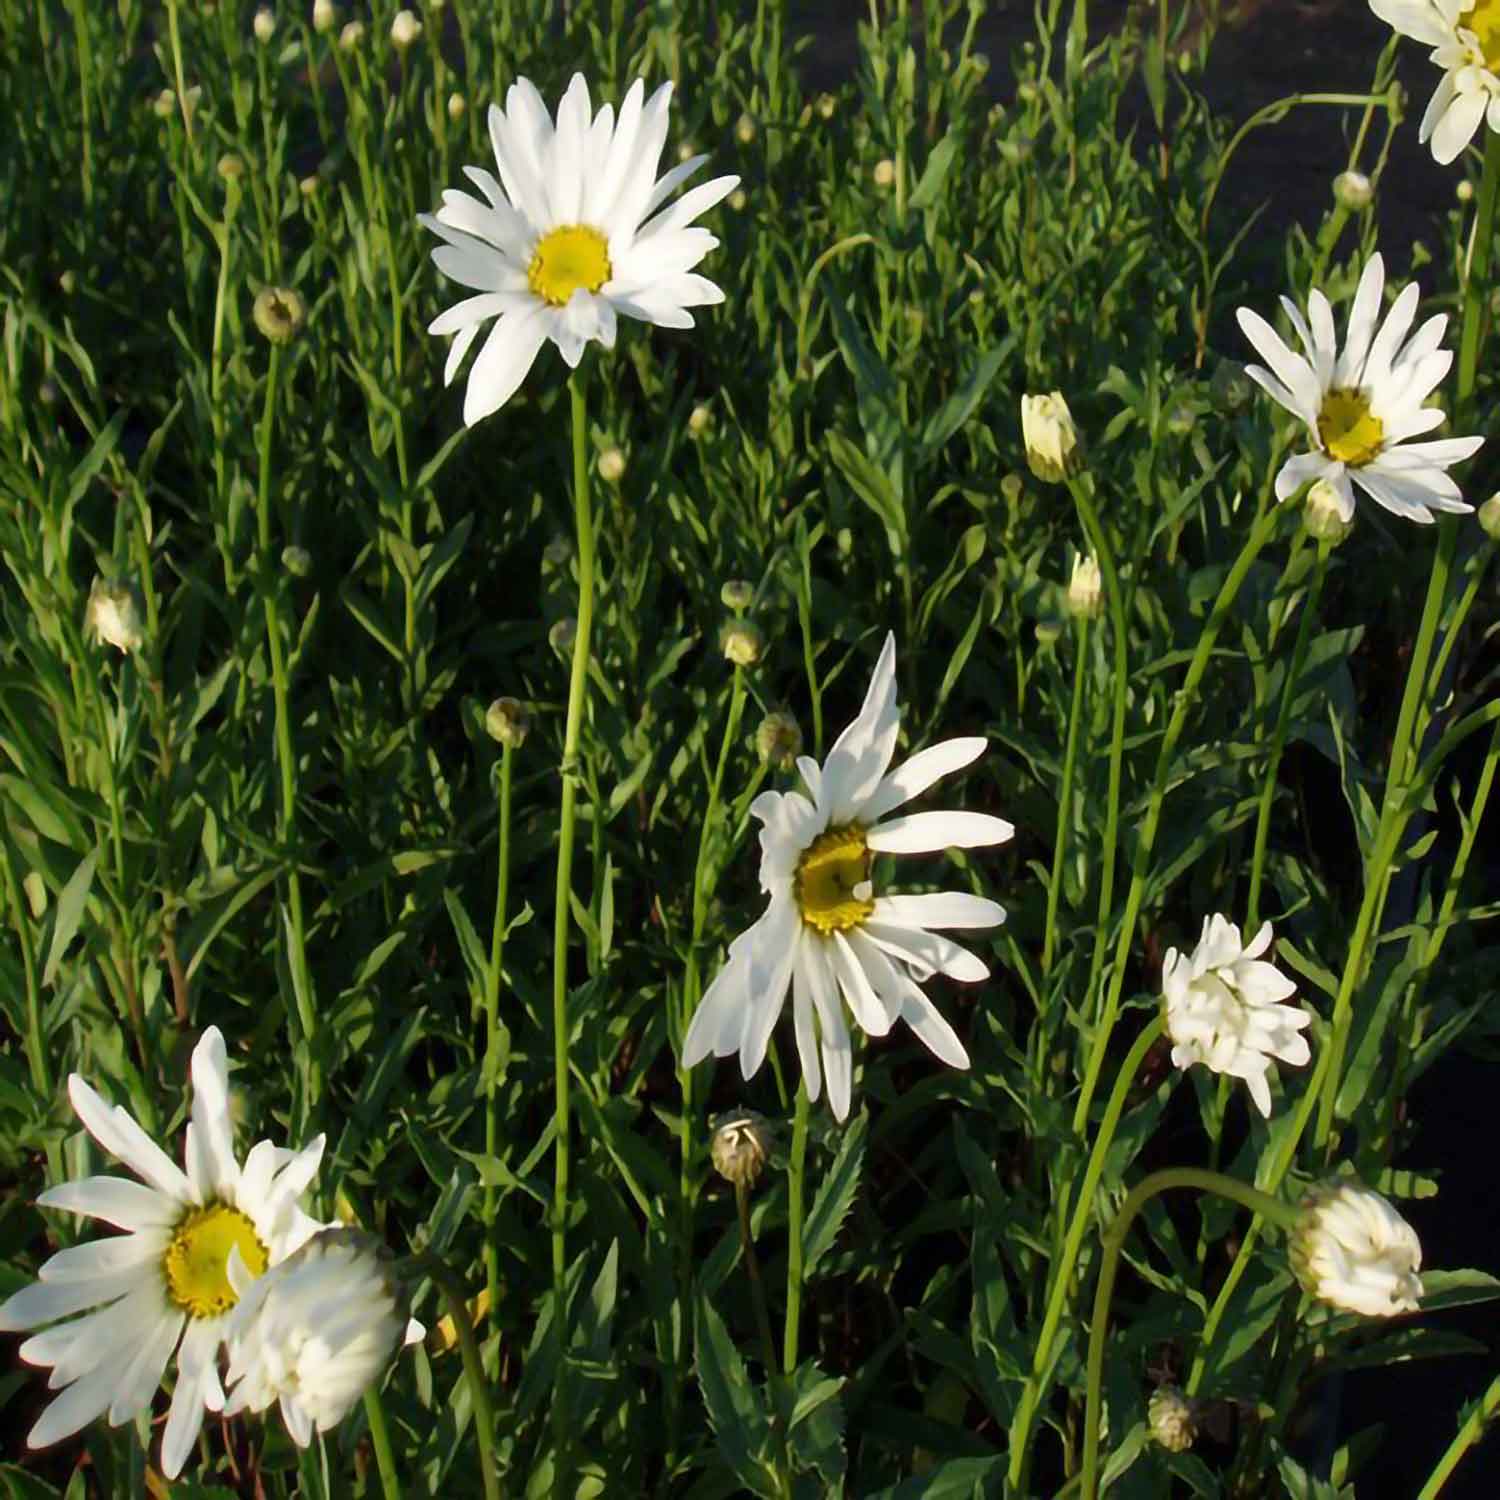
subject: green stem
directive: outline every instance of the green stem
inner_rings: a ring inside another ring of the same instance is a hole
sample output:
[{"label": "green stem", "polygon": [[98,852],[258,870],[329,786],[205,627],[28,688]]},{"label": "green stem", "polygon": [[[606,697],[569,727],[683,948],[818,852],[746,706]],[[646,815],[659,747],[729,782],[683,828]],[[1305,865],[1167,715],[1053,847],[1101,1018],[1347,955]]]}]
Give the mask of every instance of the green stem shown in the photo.
[{"label": "green stem", "polygon": [[745,1181],[737,1181],[735,1186],[742,1245],[752,1289],[752,1295],[768,1381],[774,1382],[778,1372],[775,1344],[769,1317],[768,1303],[754,1245],[749,1204],[749,1184]]},{"label": "green stem", "polygon": [[172,57],[178,107],[182,114],[186,138],[190,148],[193,144],[193,119],[187,96],[187,89],[183,68],[179,29],[177,0],[167,0],[170,48]]},{"label": "green stem", "polygon": [[271,344],[264,410],[259,434],[258,519],[259,572],[272,672],[276,743],[281,792],[278,837],[288,864],[288,892],[291,949],[287,958],[293,977],[294,1000],[302,1036],[308,1050],[310,1073],[307,1105],[310,1109],[317,1092],[318,1067],[315,1042],[316,1018],[306,963],[304,919],[297,856],[293,848],[296,811],[296,764],[290,728],[288,675],[279,612],[279,576],[273,564],[271,526],[272,492],[271,454],[282,359],[282,347]]},{"label": "green stem", "polygon": [[783,1349],[783,1371],[789,1378],[797,1367],[804,1266],[803,1230],[804,1226],[804,1177],[810,1106],[805,1080],[798,1085],[788,1182],[789,1200],[788,1208],[789,1230],[786,1307]]},{"label": "green stem", "polygon": [[29,934],[23,887],[16,874],[13,849],[10,837],[4,836],[2,851],[7,900],[21,951],[27,1002],[27,1034],[25,1040],[32,1082],[38,1096],[44,1100],[50,1099],[52,1089],[35,956]]},{"label": "green stem", "polygon": [[413,1257],[413,1263],[429,1276],[445,1300],[458,1337],[472,1406],[485,1500],[500,1500],[500,1489],[494,1447],[494,1415],[477,1340],[462,1289],[453,1279],[446,1265],[429,1253]]},{"label": "green stem", "polygon": [[1297,1223],[1298,1209],[1224,1174],[1193,1168],[1173,1168],[1150,1174],[1127,1195],[1116,1219],[1104,1239],[1089,1341],[1081,1500],[1097,1500],[1099,1475],[1099,1435],[1104,1350],[1112,1295],[1122,1249],[1133,1220],[1148,1200],[1160,1193],[1183,1186],[1216,1193],[1289,1230]]},{"label": "green stem", "polygon": [[402,1500],[402,1493],[384,1410],[377,1388],[372,1385],[364,1391],[363,1401],[385,1500]]},{"label": "green stem", "polygon": [[1077,620],[1075,670],[1059,797],[1058,816],[1046,911],[1042,968],[1044,975],[1050,973],[1055,944],[1056,918],[1071,812],[1072,790],[1075,771],[1078,734],[1089,644],[1089,618],[1085,615]]},{"label": "green stem", "polygon": [[1490,292],[1490,264],[1492,253],[1497,192],[1500,188],[1500,135],[1486,130],[1486,144],[1474,233],[1474,247],[1464,285],[1464,302],[1454,417],[1456,429],[1466,425],[1476,378],[1485,300]]},{"label": "green stem", "polygon": [[1095,1198],[1111,1144],[1130,1090],[1148,1052],[1162,1034],[1165,1023],[1159,1014],[1141,1031],[1120,1068],[1088,1160],[1085,1173],[1061,1251],[1054,1260],[1052,1280],[1041,1331],[1037,1341],[1032,1370],[1026,1382],[1010,1433],[1009,1488],[1016,1495],[1026,1494],[1030,1434],[1041,1403],[1047,1392],[1056,1355],[1053,1348],[1061,1318],[1068,1304],[1072,1275],[1085,1233],[1093,1216]]},{"label": "green stem", "polygon": [[[500,1047],[500,1029],[498,1006],[508,909],[513,745],[504,742],[501,755],[497,871],[497,892],[484,999],[486,1037],[484,1080],[486,1111],[485,1134],[485,1154],[493,1160],[498,1154],[499,1114],[497,1087]],[[495,1183],[486,1182],[483,1201],[484,1257],[490,1317],[494,1317],[499,1306],[498,1247],[495,1234],[497,1199]]]},{"label": "green stem", "polygon": [[1465,1454],[1482,1439],[1486,1429],[1500,1411],[1500,1377],[1497,1377],[1488,1388],[1480,1402],[1475,1405],[1435,1467],[1419,1493],[1417,1500],[1435,1500]]},{"label": "green stem", "polygon": [[81,140],[82,146],[81,170],[84,204],[92,211],[94,191],[93,192],[91,97],[93,90],[92,56],[88,26],[88,10],[82,0],[71,0],[80,75]]},{"label": "green stem", "polygon": [[554,1316],[559,1352],[559,1377],[552,1404],[555,1447],[560,1474],[565,1476],[567,1467],[562,1456],[569,1437],[566,1368],[569,1343],[566,1292],[566,1244],[570,1167],[569,1025],[567,1005],[567,957],[580,738],[584,716],[593,606],[595,555],[587,457],[587,420],[584,371],[580,368],[570,380],[574,492],[579,582],[579,597],[561,767],[562,787],[555,895],[553,971],[555,1177],[551,1227]]},{"label": "green stem", "polygon": [[1284,747],[1291,709],[1301,675],[1310,638],[1311,626],[1325,578],[1330,547],[1327,542],[1320,542],[1311,580],[1303,603],[1290,666],[1284,684],[1266,767],[1255,831],[1245,929],[1247,934],[1253,934],[1259,927],[1259,906],[1270,820],[1280,760]]}]

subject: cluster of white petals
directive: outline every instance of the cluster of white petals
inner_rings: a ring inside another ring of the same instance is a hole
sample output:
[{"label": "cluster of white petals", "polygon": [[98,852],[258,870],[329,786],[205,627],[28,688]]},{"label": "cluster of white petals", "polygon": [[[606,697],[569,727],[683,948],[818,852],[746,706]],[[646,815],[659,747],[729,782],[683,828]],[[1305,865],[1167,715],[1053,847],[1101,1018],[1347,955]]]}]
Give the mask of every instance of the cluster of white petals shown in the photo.
[{"label": "cluster of white petals", "polygon": [[1440,347],[1448,319],[1442,313],[1428,318],[1408,340],[1421,295],[1413,282],[1400,291],[1382,324],[1380,317],[1384,284],[1383,260],[1377,252],[1367,263],[1356,289],[1342,350],[1338,346],[1330,304],[1320,289],[1310,292],[1307,317],[1285,296],[1280,301],[1305,353],[1294,353],[1264,318],[1246,307],[1237,311],[1239,326],[1270,368],[1250,364],[1245,371],[1279,404],[1306,423],[1313,448],[1288,458],[1275,479],[1277,499],[1284,501],[1309,481],[1324,479],[1337,496],[1341,519],[1351,521],[1354,513],[1353,481],[1384,509],[1415,522],[1432,522],[1432,511],[1470,512],[1447,469],[1478,451],[1482,437],[1409,441],[1443,424],[1444,412],[1425,403],[1451,368],[1452,352]]},{"label": "cluster of white petals", "polygon": [[1382,1195],[1350,1179],[1338,1179],[1318,1185],[1302,1204],[1302,1215],[1289,1244],[1290,1261],[1304,1289],[1333,1307],[1366,1316],[1386,1317],[1417,1310],[1423,1291],[1420,1279],[1421,1247],[1415,1231]]},{"label": "cluster of white petals", "polygon": [[989,977],[986,963],[936,930],[988,928],[1004,921],[1004,908],[984,897],[956,892],[898,896],[876,895],[869,875],[872,856],[988,846],[1013,837],[1013,825],[994,816],[965,812],[926,812],[887,817],[944,776],[969,764],[986,748],[983,737],[953,739],[927,748],[890,771],[899,728],[894,637],[888,634],[860,714],[842,733],[821,767],[809,756],[796,759],[807,794],[763,792],[750,807],[762,828],[760,885],[770,899],[766,912],[731,944],[726,965],[704,994],[683,1044],[683,1065],[738,1052],[745,1079],[758,1071],[790,987],[796,1040],[809,1096],[817,1100],[825,1077],[834,1115],[846,1119],[851,1101],[852,1053],[844,1007],[868,1036],[885,1036],[897,1020],[904,1021],[939,1059],[961,1069],[970,1061],[960,1039],[920,987],[936,972],[970,984]]},{"label": "cluster of white petals", "polygon": [[1189,956],[1170,948],[1163,963],[1162,981],[1166,1028],[1173,1043],[1172,1062],[1181,1069],[1201,1062],[1215,1072],[1244,1079],[1261,1114],[1269,1117],[1272,1100],[1266,1076],[1273,1058],[1299,1067],[1309,1061],[1310,1049],[1301,1031],[1312,1021],[1307,1011],[1279,1003],[1294,993],[1295,985],[1262,957],[1272,941],[1271,923],[1264,923],[1249,945],[1242,944],[1239,928],[1219,913],[1205,919],[1199,943]]}]

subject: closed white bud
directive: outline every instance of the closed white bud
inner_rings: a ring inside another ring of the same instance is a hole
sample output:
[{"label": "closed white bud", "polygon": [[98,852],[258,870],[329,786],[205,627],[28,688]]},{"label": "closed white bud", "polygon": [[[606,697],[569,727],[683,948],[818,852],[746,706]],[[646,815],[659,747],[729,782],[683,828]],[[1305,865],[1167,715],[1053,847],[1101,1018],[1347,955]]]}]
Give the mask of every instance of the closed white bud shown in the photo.
[{"label": "closed white bud", "polygon": [[1055,391],[1049,394],[1023,396],[1021,404],[1022,433],[1028,464],[1033,474],[1044,482],[1057,483],[1078,472],[1083,458],[1079,437],[1066,401],[1061,393]]},{"label": "closed white bud", "polygon": [[1460,180],[1455,187],[1455,196],[1460,203],[1466,204],[1472,201],[1475,195],[1475,190],[1472,181],[1466,178]]},{"label": "closed white bud", "polygon": [[460,92],[455,91],[449,95],[446,106],[448,115],[451,120],[456,122],[465,116],[467,106],[464,95]]},{"label": "closed white bud", "polygon": [[1076,618],[1093,618],[1098,616],[1102,607],[1102,580],[1099,565],[1093,555],[1080,554],[1075,556],[1071,574],[1065,597],[1065,606],[1069,614]]},{"label": "closed white bud", "polygon": [[1329,1180],[1315,1187],[1302,1202],[1300,1218],[1288,1244],[1291,1267],[1305,1291],[1339,1310],[1380,1318],[1417,1310],[1423,1291],[1420,1279],[1421,1247],[1415,1232],[1384,1197],[1351,1178]]},{"label": "closed white bud", "polygon": [[742,113],[737,122],[735,129],[736,137],[741,144],[748,145],[755,140],[757,132],[756,121],[747,113]]},{"label": "closed white bud", "polygon": [[346,52],[351,52],[358,48],[363,41],[365,34],[365,24],[356,18],[345,24],[340,33],[339,40],[340,49]]},{"label": "closed white bud", "polygon": [[276,17],[270,9],[264,7],[257,10],[254,16],[252,24],[253,33],[257,41],[263,44],[269,43],[273,37],[276,29]]},{"label": "closed white bud", "polygon": [[724,606],[737,614],[741,614],[748,610],[754,598],[754,586],[746,579],[728,579],[721,587],[721,602]]},{"label": "closed white bud", "polygon": [[575,617],[567,616],[556,621],[549,630],[548,638],[551,646],[559,655],[566,655],[572,651],[577,635],[577,621]]},{"label": "closed white bud", "polygon": [[1197,1436],[1196,1404],[1175,1385],[1163,1385],[1154,1392],[1148,1405],[1148,1422],[1153,1440],[1169,1452],[1179,1453],[1192,1448]]},{"label": "closed white bud", "polygon": [[1347,169],[1335,177],[1333,185],[1334,197],[1338,204],[1350,212],[1358,212],[1368,207],[1372,200],[1373,190],[1370,180],[1364,173]]},{"label": "closed white bud", "polygon": [[752,622],[738,619],[725,623],[720,635],[720,646],[725,658],[736,666],[747,667],[755,665],[760,659],[764,650],[764,638],[761,632]]},{"label": "closed white bud", "polygon": [[703,403],[694,406],[688,417],[688,429],[691,436],[696,437],[702,436],[711,426],[713,415],[711,408]]},{"label": "closed white bud", "polygon": [[390,33],[391,41],[398,51],[404,52],[419,39],[423,31],[423,26],[414,13],[406,8],[397,12],[392,22]]},{"label": "closed white bud", "polygon": [[93,640],[115,647],[122,652],[129,652],[139,648],[144,642],[144,629],[136,592],[130,584],[95,577],[85,611],[85,629]]},{"label": "closed white bud", "polygon": [[529,729],[530,715],[526,708],[519,700],[509,697],[499,697],[491,703],[486,713],[485,724],[487,733],[496,742],[513,750],[523,745]]},{"label": "closed white bud", "polygon": [[872,176],[876,188],[885,189],[889,188],[895,183],[896,169],[894,161],[889,158],[884,158],[875,164]]},{"label": "closed white bud", "polygon": [[783,710],[773,710],[766,715],[757,729],[755,740],[757,754],[764,763],[779,769],[788,769],[802,752],[803,741],[799,726],[794,718]]},{"label": "closed white bud", "polygon": [[1319,479],[1310,486],[1303,507],[1303,526],[1307,534],[1315,540],[1337,546],[1348,536],[1352,529],[1353,517],[1352,503],[1348,505],[1335,487],[1326,480]]},{"label": "closed white bud", "polygon": [[1500,493],[1492,496],[1478,507],[1477,520],[1486,534],[1492,541],[1500,541]]},{"label": "closed white bud", "polygon": [[331,31],[337,23],[338,10],[334,0],[314,0],[312,8],[312,25],[315,32],[325,34]]},{"label": "closed white bud", "polygon": [[604,450],[599,454],[596,465],[599,477],[608,483],[617,483],[626,471],[626,460],[622,451],[617,447],[611,447]]}]

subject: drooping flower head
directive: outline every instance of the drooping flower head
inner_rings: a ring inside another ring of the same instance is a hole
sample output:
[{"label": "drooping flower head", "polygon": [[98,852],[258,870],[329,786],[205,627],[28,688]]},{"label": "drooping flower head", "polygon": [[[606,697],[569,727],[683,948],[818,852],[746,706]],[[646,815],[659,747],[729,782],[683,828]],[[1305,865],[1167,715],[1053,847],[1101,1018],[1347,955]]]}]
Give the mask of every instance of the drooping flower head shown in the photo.
[{"label": "drooping flower head", "polygon": [[524,379],[544,341],[551,339],[571,368],[577,366],[589,341],[613,348],[619,314],[666,327],[692,328],[691,307],[723,302],[722,290],[693,269],[719,241],[692,221],[731,193],[740,178],[727,175],[699,185],[666,207],[670,196],[703,166],[707,156],[694,156],[656,178],[667,129],[672,84],[664,84],[646,101],[642,80],[632,83],[617,117],[608,103],[592,116],[588,85],[575,73],[552,121],[535,86],[522,77],[510,87],[504,111],[492,104],[488,119],[499,179],[481,167],[464,168],[485,201],[458,190],[444,191],[442,209],[419,220],[446,242],[431,253],[442,273],[478,293],[443,312],[428,327],[432,334],[455,334],[445,369],[445,383],[451,383],[483,323],[496,319],[470,371],[463,418],[468,425],[503,406]]},{"label": "drooping flower head", "polygon": [[1446,469],[1476,452],[1482,437],[1408,441],[1439,426],[1445,418],[1441,408],[1424,404],[1450,369],[1453,353],[1440,347],[1448,318],[1435,314],[1407,339],[1420,300],[1416,283],[1407,284],[1377,328],[1384,284],[1383,260],[1378,253],[1369,260],[1358,283],[1341,353],[1338,348],[1330,303],[1320,290],[1310,292],[1307,319],[1286,296],[1280,300],[1306,355],[1295,354],[1263,318],[1247,307],[1237,310],[1238,325],[1271,369],[1252,364],[1245,371],[1280,405],[1305,421],[1313,449],[1288,458],[1274,481],[1277,498],[1284,501],[1310,480],[1325,479],[1336,492],[1343,521],[1354,519],[1353,481],[1386,510],[1417,522],[1432,522],[1432,511],[1470,512]]},{"label": "drooping flower head", "polygon": [[1419,128],[1419,141],[1430,145],[1436,162],[1447,165],[1457,158],[1486,119],[1491,130],[1500,132],[1500,0],[1377,0],[1370,0],[1372,11],[1399,33],[1434,49],[1429,58],[1444,74],[1429,102]]},{"label": "drooping flower head", "polygon": [[325,1433],[338,1425],[385,1368],[400,1345],[421,1338],[424,1327],[406,1316],[404,1298],[392,1272],[390,1254],[374,1237],[350,1228],[332,1227],[320,1231],[291,1256],[257,1279],[235,1258],[229,1271],[241,1294],[226,1331],[229,1360],[225,1414],[263,1410],[277,1400],[288,1431],[299,1447],[309,1444],[314,1430]]},{"label": "drooping flower head", "polygon": [[1389,1316],[1418,1310],[1423,1290],[1420,1279],[1421,1247],[1415,1231],[1382,1195],[1346,1177],[1321,1183],[1303,1201],[1302,1214],[1289,1242],[1289,1259],[1304,1290],[1335,1308],[1368,1316]]},{"label": "drooping flower head", "polygon": [[961,1041],[920,987],[936,971],[963,982],[983,981],[990,971],[979,958],[933,929],[987,928],[1004,921],[1004,909],[991,900],[961,892],[895,896],[877,895],[872,878],[873,856],[988,846],[1013,837],[1013,825],[993,816],[964,812],[922,812],[881,821],[944,776],[971,763],[986,747],[983,737],[959,738],[928,747],[891,772],[899,724],[896,698],[894,637],[888,634],[860,714],[840,736],[821,767],[809,756],[796,759],[807,793],[763,792],[750,807],[762,828],[760,884],[771,899],[762,917],[731,944],[727,963],[703,996],[683,1044],[683,1065],[737,1052],[747,1081],[761,1064],[790,985],[796,1040],[809,1096],[817,1100],[825,1077],[835,1117],[846,1119],[851,1099],[852,1053],[844,1006],[867,1036],[883,1036],[902,1019],[939,1059],[961,1069],[970,1061]]},{"label": "drooping flower head", "polygon": [[1271,1098],[1266,1076],[1273,1058],[1299,1067],[1309,1060],[1310,1048],[1301,1031],[1310,1024],[1311,1015],[1298,1007],[1280,1004],[1295,991],[1295,985],[1262,957],[1272,941],[1271,923],[1265,922],[1249,945],[1242,944],[1238,926],[1217,913],[1205,920],[1200,941],[1190,956],[1170,948],[1163,963],[1162,981],[1167,1033],[1173,1042],[1172,1063],[1182,1069],[1201,1062],[1215,1072],[1244,1079],[1261,1114],[1270,1117]]},{"label": "drooping flower head", "polygon": [[74,1433],[102,1414],[115,1426],[147,1409],[175,1350],[177,1377],[162,1443],[161,1470],[170,1479],[178,1474],[199,1433],[204,1410],[220,1411],[225,1400],[216,1362],[228,1315],[240,1298],[227,1269],[233,1251],[254,1276],[281,1262],[320,1227],[298,1206],[322,1159],[323,1135],[296,1154],[261,1140],[240,1164],[234,1156],[224,1041],[217,1027],[207,1029],[191,1056],[192,1106],[184,1144],[184,1170],[177,1167],[123,1107],[111,1107],[76,1073],[68,1081],[73,1109],[94,1139],[143,1180],[96,1175],[56,1186],[40,1195],[39,1205],[90,1216],[127,1232],[59,1251],[40,1268],[38,1281],[0,1304],[0,1331],[47,1328],[21,1344],[23,1360],[52,1368],[49,1387],[60,1391],[28,1435],[29,1447],[45,1447]]},{"label": "drooping flower head", "polygon": [[1021,405],[1023,442],[1029,467],[1036,477],[1046,483],[1059,483],[1078,471],[1082,465],[1083,453],[1078,433],[1065,398],[1059,390],[1046,395],[1023,394]]}]

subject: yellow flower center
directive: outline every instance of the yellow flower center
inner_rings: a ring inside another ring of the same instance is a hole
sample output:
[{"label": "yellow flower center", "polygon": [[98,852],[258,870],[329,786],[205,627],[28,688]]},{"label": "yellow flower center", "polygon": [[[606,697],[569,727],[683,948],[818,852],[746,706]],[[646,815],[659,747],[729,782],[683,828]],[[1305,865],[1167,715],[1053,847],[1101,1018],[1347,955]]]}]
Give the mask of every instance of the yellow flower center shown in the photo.
[{"label": "yellow flower center", "polygon": [[1368,463],[1380,453],[1384,438],[1383,423],[1371,413],[1368,394],[1358,388],[1336,389],[1327,392],[1318,416],[1317,431],[1325,452],[1337,460],[1351,467],[1359,467]]},{"label": "yellow flower center", "polygon": [[871,855],[860,826],[853,824],[826,831],[807,848],[798,865],[794,879],[795,896],[803,921],[824,935],[834,931],[846,931],[862,924],[874,911],[873,891],[870,882]]},{"label": "yellow flower center", "polygon": [[1500,0],[1477,0],[1479,2],[1460,12],[1458,25],[1475,34],[1486,67],[1490,72],[1500,75]]},{"label": "yellow flower center", "polygon": [[606,238],[597,230],[585,224],[554,228],[537,243],[528,268],[528,286],[534,294],[553,306],[565,306],[578,288],[595,293],[612,275]]},{"label": "yellow flower center", "polygon": [[227,1312],[239,1300],[228,1278],[227,1264],[231,1249],[237,1245],[247,1269],[258,1278],[267,1268],[269,1254],[257,1235],[253,1222],[243,1213],[219,1201],[206,1207],[193,1210],[179,1223],[163,1256],[162,1265],[170,1300],[192,1317],[205,1318]]}]

